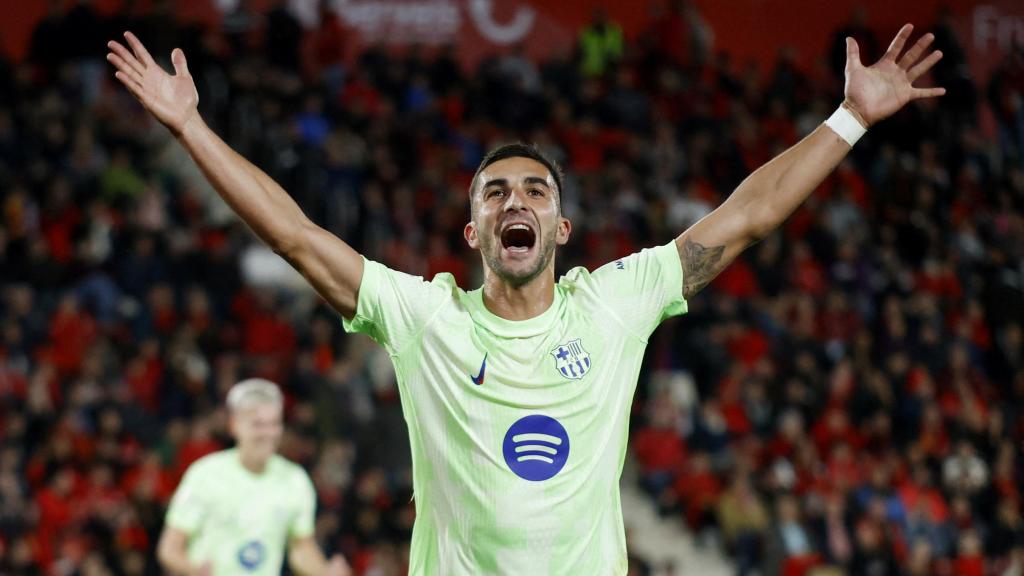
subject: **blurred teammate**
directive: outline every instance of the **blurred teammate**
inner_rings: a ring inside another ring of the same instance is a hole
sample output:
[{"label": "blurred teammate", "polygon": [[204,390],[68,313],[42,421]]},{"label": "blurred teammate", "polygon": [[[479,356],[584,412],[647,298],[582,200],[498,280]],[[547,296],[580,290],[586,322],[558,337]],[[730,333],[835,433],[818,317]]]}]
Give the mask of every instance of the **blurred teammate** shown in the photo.
[{"label": "blurred teammate", "polygon": [[189,467],[171,502],[157,550],[158,560],[169,573],[179,575],[280,574],[286,545],[288,549],[289,565],[295,573],[307,576],[350,576],[349,568],[341,555],[326,561],[314,539],[315,493],[309,477],[301,467],[276,454],[282,434],[282,396],[277,386],[267,380],[249,379],[232,386],[227,398],[230,431],[236,440],[236,447],[203,457]]},{"label": "blurred teammate", "polygon": [[197,92],[180,49],[171,53],[176,75],[161,70],[134,35],[125,34],[131,50],[113,41],[109,45],[117,78],[179,139],[223,198],[270,247],[289,261],[343,317],[346,329],[368,334],[387,349],[395,365],[412,447],[417,517],[412,535],[410,573],[420,574],[625,574],[626,550],[618,485],[626,448],[628,416],[647,337],[664,318],[686,312],[688,299],[708,283],[745,248],[777,227],[845,157],[864,130],[914,99],[941,95],[942,88],[914,88],[911,84],[942,56],[937,51],[921,59],[933,37],[927,34],[903,54],[912,26],[902,28],[882,60],[868,68],[861,64],[856,43],[848,39],[845,100],[828,122],[746,179],[719,208],[666,245],[642,251],[590,272],[578,267],[555,283],[554,252],[569,239],[572,224],[560,213],[561,175],[556,166],[533,148],[520,145],[505,146],[487,155],[471,185],[472,218],[463,231],[468,245],[482,254],[484,286],[468,293],[458,288],[450,274],[438,274],[431,283],[364,259],[346,243],[311,222],[285,192],[264,173],[235,153],[206,126],[197,112]]}]

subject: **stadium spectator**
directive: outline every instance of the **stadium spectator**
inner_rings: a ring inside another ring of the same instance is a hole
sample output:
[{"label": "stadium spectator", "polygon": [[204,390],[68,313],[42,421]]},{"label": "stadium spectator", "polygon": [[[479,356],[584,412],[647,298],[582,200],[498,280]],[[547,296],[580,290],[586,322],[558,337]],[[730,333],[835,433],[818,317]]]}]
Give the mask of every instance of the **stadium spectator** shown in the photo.
[{"label": "stadium spectator", "polygon": [[585,77],[601,76],[612,69],[623,57],[625,48],[624,37],[621,27],[614,22],[610,21],[606,9],[598,8],[593,12],[591,21],[588,26],[581,30],[579,36],[579,45],[581,64],[581,71]]}]

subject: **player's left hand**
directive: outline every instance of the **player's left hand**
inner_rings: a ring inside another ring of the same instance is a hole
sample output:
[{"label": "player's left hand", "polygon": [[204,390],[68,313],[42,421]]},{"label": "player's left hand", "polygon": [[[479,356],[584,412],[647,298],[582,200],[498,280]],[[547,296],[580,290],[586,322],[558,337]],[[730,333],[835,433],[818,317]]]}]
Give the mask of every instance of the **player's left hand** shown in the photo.
[{"label": "player's left hand", "polygon": [[922,55],[934,39],[934,35],[930,33],[924,35],[908,50],[901,56],[905,44],[913,30],[913,25],[907,24],[901,28],[882,58],[876,64],[866,67],[860,62],[859,47],[853,38],[847,37],[847,57],[845,71],[844,105],[866,126],[870,126],[891,115],[912,100],[940,96],[946,93],[944,88],[916,88],[912,84],[930,69],[942,56],[941,51],[933,51],[922,59]]},{"label": "player's left hand", "polygon": [[352,572],[350,567],[342,555],[338,554],[335,554],[328,563],[325,576],[352,576]]}]

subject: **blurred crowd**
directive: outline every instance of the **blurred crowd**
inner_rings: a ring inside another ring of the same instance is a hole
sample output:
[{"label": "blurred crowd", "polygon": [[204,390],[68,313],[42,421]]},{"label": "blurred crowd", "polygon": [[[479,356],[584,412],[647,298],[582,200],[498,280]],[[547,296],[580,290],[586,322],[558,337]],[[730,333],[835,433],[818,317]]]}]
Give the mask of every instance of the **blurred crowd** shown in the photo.
[{"label": "blurred crowd", "polygon": [[[479,256],[464,245],[468,183],[485,151],[513,139],[535,142],[568,169],[562,210],[574,221],[573,239],[556,257],[559,273],[579,265],[594,268],[627,253],[669,240],[718,205],[746,175],[819,125],[842,99],[842,37],[856,36],[865,62],[878,58],[880,42],[863,13],[854,14],[817,65],[805,70],[785,48],[770,71],[735,62],[714,48],[714,33],[692,5],[676,0],[654,11],[648,32],[631,39],[599,10],[581,31],[573,51],[536,62],[518,45],[464,70],[452,46],[352,49],[340,18],[325,9],[316,28],[303,29],[282,2],[261,14],[240,3],[216,29],[175,22],[171,1],[157,0],[144,9],[129,1],[116,16],[96,14],[89,3],[52,0],[50,14],[35,27],[26,60],[0,59],[0,574],[157,574],[153,551],[168,500],[189,463],[228,444],[223,397],[230,384],[257,375],[283,384],[288,425],[281,453],[310,469],[318,494],[317,538],[326,552],[343,551],[359,575],[403,574],[414,513],[408,443],[389,357],[365,338],[344,335],[336,314],[274,266],[279,266],[213,194],[179,146],[117,85],[103,60],[105,41],[132,29],[167,68],[171,48],[183,47],[200,93],[200,112],[230,144],[281,183],[312,218],[374,260],[424,277],[450,270],[465,289],[480,283]],[[726,550],[742,574],[1024,574],[1021,476],[1024,405],[1024,50],[1013,51],[984,85],[971,78],[948,12],[929,26],[944,57],[929,80],[950,90],[947,97],[911,106],[869,132],[847,160],[779,230],[752,248],[652,338],[635,403],[631,444],[642,484],[662,513],[688,523],[702,544]],[[996,135],[979,129],[983,106],[996,117]],[[658,568],[631,557],[632,575]]]}]

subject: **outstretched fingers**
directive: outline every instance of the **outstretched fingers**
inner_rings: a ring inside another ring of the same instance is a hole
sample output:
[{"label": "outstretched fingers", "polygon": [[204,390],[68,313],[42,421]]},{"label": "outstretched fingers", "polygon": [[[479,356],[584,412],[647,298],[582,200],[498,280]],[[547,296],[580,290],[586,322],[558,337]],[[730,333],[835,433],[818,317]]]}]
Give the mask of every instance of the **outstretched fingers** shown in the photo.
[{"label": "outstretched fingers", "polygon": [[126,47],[115,41],[111,41],[106,45],[111,52],[108,56],[108,61],[114,62],[109,56],[116,56],[129,67],[141,76],[144,72],[145,68]]},{"label": "outstretched fingers", "polygon": [[903,56],[899,58],[898,65],[905,70],[914,65],[934,39],[934,34],[928,33],[921,37]]},{"label": "outstretched fingers", "polygon": [[144,81],[141,73],[127,62],[120,56],[112,53],[111,53],[107,55],[107,60],[116,68],[118,73],[124,74],[128,78],[135,82],[140,84]]},{"label": "outstretched fingers", "polygon": [[144,101],[144,89],[141,83],[135,80],[125,73],[119,70],[120,71],[115,72],[115,78],[119,80],[140,102]]},{"label": "outstretched fingers", "polygon": [[939,87],[935,87],[933,88],[916,88],[912,89],[911,97],[914,99],[927,98],[935,97],[944,95],[946,92],[945,88]]},{"label": "outstretched fingers", "polygon": [[912,83],[934,66],[942,57],[943,55],[941,51],[934,51],[929,56],[908,70],[907,74],[908,80]]},{"label": "outstretched fingers", "polygon": [[903,26],[893,40],[883,57],[883,60],[887,59],[895,62],[903,48],[907,40],[910,36],[913,30],[913,25],[908,23]]},{"label": "outstretched fingers", "polygon": [[125,38],[138,60],[146,67],[154,65],[156,64],[150,54],[136,36],[130,32],[126,31],[124,35]]}]

